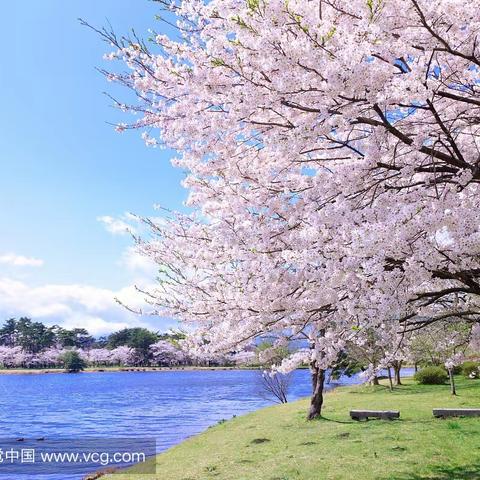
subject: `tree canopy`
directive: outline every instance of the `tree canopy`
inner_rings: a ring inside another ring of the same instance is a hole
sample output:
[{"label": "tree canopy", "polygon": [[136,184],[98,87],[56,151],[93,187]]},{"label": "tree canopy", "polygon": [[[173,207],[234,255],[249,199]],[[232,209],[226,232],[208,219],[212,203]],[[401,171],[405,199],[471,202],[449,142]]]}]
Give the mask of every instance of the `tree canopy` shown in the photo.
[{"label": "tree canopy", "polygon": [[478,321],[480,285],[480,241],[478,225],[480,168],[479,121],[480,15],[474,2],[411,0],[251,0],[158,1],[178,28],[178,39],[158,33],[149,44],[104,30],[98,32],[115,48],[106,58],[127,67],[127,72],[104,71],[108,78],[132,89],[140,101],[131,105],[118,101],[118,107],[136,114],[136,121],[118,125],[118,130],[140,128],[148,145],[163,145],[179,152],[173,164],[185,170],[191,215],[170,214],[166,220],[146,219],[154,238],[139,241],[139,250],[160,265],[159,286],[145,293],[155,313],[170,315],[196,327],[191,343],[222,351],[235,349],[268,332],[309,341],[309,348],[294,352],[281,364],[284,370],[308,362],[316,381],[323,382],[322,372],[333,363],[348,342],[361,342],[372,329],[384,345],[429,324],[460,318],[472,323]]}]

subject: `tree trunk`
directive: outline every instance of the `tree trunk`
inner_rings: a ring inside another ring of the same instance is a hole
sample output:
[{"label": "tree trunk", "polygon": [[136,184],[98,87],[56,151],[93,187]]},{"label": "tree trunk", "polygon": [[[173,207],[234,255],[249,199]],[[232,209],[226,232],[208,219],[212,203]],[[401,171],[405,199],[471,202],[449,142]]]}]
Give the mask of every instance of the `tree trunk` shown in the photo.
[{"label": "tree trunk", "polygon": [[325,370],[318,368],[315,364],[315,362],[311,362],[310,369],[312,377],[312,393],[310,407],[308,414],[308,420],[312,420],[321,416],[321,411],[323,403],[323,391],[325,379]]},{"label": "tree trunk", "polygon": [[414,366],[414,370],[416,374],[418,371],[418,363],[415,362]]},{"label": "tree trunk", "polygon": [[395,385],[402,385],[401,380],[401,371],[402,361],[396,361],[393,365],[394,369],[395,383]]},{"label": "tree trunk", "polygon": [[387,370],[388,372],[389,385],[390,391],[393,391],[393,385],[392,380],[391,367],[389,366]]},{"label": "tree trunk", "polygon": [[456,389],[454,377],[453,373],[453,369],[448,369],[449,379],[450,379],[451,393],[452,395],[456,395]]},{"label": "tree trunk", "polygon": [[379,385],[379,380],[377,376],[374,376],[372,380],[371,379],[371,384],[374,385]]}]

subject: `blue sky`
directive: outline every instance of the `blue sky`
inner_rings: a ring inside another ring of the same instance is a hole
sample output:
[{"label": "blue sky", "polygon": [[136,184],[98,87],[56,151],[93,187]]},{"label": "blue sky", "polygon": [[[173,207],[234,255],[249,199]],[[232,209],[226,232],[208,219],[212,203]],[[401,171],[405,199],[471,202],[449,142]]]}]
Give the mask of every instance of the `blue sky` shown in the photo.
[{"label": "blue sky", "polygon": [[[115,110],[102,92],[107,91],[124,98],[128,95],[109,83],[95,70],[96,66],[108,66],[101,57],[110,49],[94,33],[78,23],[78,16],[97,26],[106,25],[108,20],[118,33],[127,33],[132,26],[142,36],[148,37],[148,29],[165,30],[154,18],[159,6],[147,0],[46,0],[42,2],[3,2],[2,7],[2,74],[0,78],[1,115],[0,200],[0,280],[0,316],[27,314],[49,323],[82,321],[86,308],[82,303],[76,312],[75,306],[68,302],[69,312],[66,319],[60,314],[67,309],[38,308],[38,300],[30,300],[52,286],[62,287],[63,297],[76,287],[116,292],[131,285],[142,273],[124,264],[131,241],[127,235],[112,235],[97,218],[107,216],[118,218],[128,212],[144,215],[154,214],[152,206],[157,203],[172,209],[181,209],[187,193],[180,185],[183,173],[170,166],[171,152],[146,147],[137,132],[116,133],[108,122],[128,121],[124,114]],[[113,324],[139,321],[110,309],[105,315]],[[99,309],[87,323],[94,324],[93,318],[105,318]],[[161,330],[167,322],[151,320]],[[7,291],[13,283],[20,289]],[[21,294],[28,300],[15,299]],[[116,315],[123,320],[115,323]],[[105,326],[95,330],[109,329]]]}]

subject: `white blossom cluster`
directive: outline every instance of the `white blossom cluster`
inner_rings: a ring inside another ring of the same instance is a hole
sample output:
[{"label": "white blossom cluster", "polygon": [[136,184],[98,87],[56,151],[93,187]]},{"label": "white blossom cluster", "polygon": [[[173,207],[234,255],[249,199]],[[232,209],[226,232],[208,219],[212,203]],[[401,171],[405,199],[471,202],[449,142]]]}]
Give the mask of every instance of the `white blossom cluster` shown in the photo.
[{"label": "white blossom cluster", "polygon": [[[293,354],[278,367],[286,372],[303,363],[325,370],[350,342],[364,347],[371,331],[384,356],[377,367],[406,356],[406,335],[432,323],[460,319],[474,325],[480,312],[480,122],[480,42],[480,12],[476,2],[413,0],[267,0],[187,0],[161,2],[177,17],[180,41],[159,34],[152,52],[135,42],[121,41],[104,33],[116,50],[107,58],[125,63],[130,70],[123,74],[109,74],[109,79],[130,87],[139,95],[138,104],[119,106],[138,115],[135,123],[124,128],[149,128],[144,141],[174,149],[179,155],[172,163],[185,171],[192,215],[171,214],[161,222],[145,219],[152,229],[152,238],[138,242],[138,251],[156,261],[161,274],[158,287],[145,294],[154,312],[175,317],[191,326],[200,349],[221,352],[237,350],[263,334],[282,336],[287,340],[304,340],[308,347]],[[443,360],[450,366],[459,362],[455,353]]]}]

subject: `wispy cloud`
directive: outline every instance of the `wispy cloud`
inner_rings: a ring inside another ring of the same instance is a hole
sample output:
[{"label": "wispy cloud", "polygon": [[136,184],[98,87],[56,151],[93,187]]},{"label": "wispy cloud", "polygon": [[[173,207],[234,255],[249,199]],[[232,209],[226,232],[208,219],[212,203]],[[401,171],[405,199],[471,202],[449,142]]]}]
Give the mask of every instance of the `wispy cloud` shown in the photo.
[{"label": "wispy cloud", "polygon": [[0,264],[3,264],[11,266],[20,267],[39,267],[45,264],[43,260],[31,257],[27,257],[22,255],[18,255],[14,253],[8,253],[0,256]]},{"label": "wispy cloud", "polygon": [[158,273],[158,266],[149,258],[144,255],[140,254],[135,246],[129,246],[123,253],[120,264],[136,275],[136,279],[140,274],[140,277],[144,283],[149,281],[153,281]]},{"label": "wispy cloud", "polygon": [[115,235],[135,234],[136,230],[135,226],[131,224],[137,221],[136,217],[127,213],[122,216],[117,218],[110,216],[101,216],[97,217],[97,221],[101,222],[103,224],[107,231]]}]

